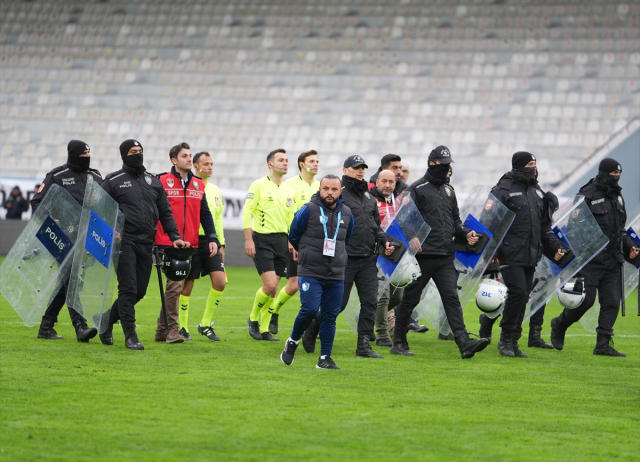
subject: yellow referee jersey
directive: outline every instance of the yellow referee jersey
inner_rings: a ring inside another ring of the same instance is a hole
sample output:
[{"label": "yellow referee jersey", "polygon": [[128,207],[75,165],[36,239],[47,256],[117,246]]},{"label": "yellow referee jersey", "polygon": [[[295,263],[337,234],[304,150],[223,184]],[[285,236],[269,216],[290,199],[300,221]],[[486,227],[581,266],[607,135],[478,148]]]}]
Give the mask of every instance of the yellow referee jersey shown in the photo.
[{"label": "yellow referee jersey", "polygon": [[261,234],[288,233],[290,224],[296,211],[295,192],[293,188],[285,182],[278,186],[271,180],[268,175],[253,182],[248,191],[243,209],[243,229],[250,228],[254,231]]},{"label": "yellow referee jersey", "polygon": [[[218,240],[221,245],[225,245],[225,241],[223,227],[224,204],[221,192],[219,188],[213,184],[209,183],[205,181],[205,194],[208,206],[212,215]],[[201,223],[200,228],[199,235],[204,236],[206,235]]]},{"label": "yellow referee jersey", "polygon": [[300,175],[297,175],[289,179],[285,183],[290,185],[295,190],[295,211],[299,210],[302,206],[310,201],[312,195],[319,191],[320,182],[314,179],[310,186]]}]

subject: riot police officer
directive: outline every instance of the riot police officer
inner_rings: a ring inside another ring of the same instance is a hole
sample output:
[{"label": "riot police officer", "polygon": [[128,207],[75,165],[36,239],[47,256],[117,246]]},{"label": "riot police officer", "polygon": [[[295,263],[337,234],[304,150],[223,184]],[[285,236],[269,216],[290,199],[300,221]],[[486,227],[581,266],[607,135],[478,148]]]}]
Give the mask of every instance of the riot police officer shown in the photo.
[{"label": "riot police officer", "polygon": [[598,321],[596,346],[592,354],[607,356],[622,357],[627,356],[613,348],[613,330],[622,296],[620,267],[625,255],[632,260],[638,256],[638,249],[625,231],[626,215],[625,203],[618,183],[622,170],[621,166],[615,159],[605,158],[600,162],[598,174],[579,190],[579,194],[583,195],[587,204],[603,233],[609,240],[608,245],[583,268],[577,276],[584,278],[585,290],[585,298],[578,308],[564,310],[561,315],[551,320],[551,340],[554,347],[559,350],[563,350],[566,329],[579,320],[594,304],[597,290],[601,307]]},{"label": "riot police officer", "polygon": [[[48,173],[30,203],[34,213],[53,183],[67,190],[76,201],[82,206],[84,197],[87,180],[90,177],[100,185],[103,181],[101,175],[97,170],[90,168],[90,147],[85,142],[78,140],[71,140],[67,146],[68,155],[67,162],[63,165],[55,168]],[[62,339],[63,337],[58,335],[54,328],[59,314],[65,302],[69,282],[68,277],[63,285],[48,307],[42,320],[37,337],[43,339]],[[77,341],[85,343],[96,336],[98,332],[96,328],[89,328],[84,317],[71,307],[67,307],[76,333]]]}]

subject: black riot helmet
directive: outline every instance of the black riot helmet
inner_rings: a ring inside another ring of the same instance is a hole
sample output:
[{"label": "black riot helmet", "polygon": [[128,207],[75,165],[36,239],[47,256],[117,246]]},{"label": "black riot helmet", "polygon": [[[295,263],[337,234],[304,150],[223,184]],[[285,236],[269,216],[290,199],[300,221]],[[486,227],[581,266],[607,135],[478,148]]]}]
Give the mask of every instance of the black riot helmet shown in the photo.
[{"label": "black riot helmet", "polygon": [[188,276],[191,269],[191,256],[195,254],[198,250],[193,248],[183,249],[166,248],[164,251],[164,256],[162,268],[167,279],[175,281],[184,281]]}]

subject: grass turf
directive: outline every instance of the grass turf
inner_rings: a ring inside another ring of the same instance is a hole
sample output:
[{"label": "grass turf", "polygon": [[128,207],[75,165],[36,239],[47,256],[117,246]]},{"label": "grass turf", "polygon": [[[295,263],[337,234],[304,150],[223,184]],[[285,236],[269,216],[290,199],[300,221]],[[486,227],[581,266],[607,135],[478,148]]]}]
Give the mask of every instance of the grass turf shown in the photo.
[{"label": "grass turf", "polygon": [[[640,341],[635,293],[628,301],[626,318],[619,318],[616,327],[616,347],[628,354],[628,358],[605,358],[591,355],[596,337],[577,325],[570,328],[564,351],[522,348],[530,357],[525,360],[499,357],[495,342],[471,360],[461,360],[453,341],[439,341],[433,330],[425,334],[408,334],[414,358],[387,355],[381,360],[355,358],[355,337],[340,316],[333,356],[341,371],[316,370],[317,356],[300,349],[291,368],[282,364],[278,358],[299,306],[296,296],[282,309],[280,342],[258,342],[249,337],[245,323],[260,280],[252,268],[228,268],[229,284],[214,320],[221,342],[211,343],[194,329],[202,315],[208,287],[205,281],[196,284],[191,302],[190,329],[194,341],[179,345],[155,344],[153,338],[160,301],[154,272],[146,298],[137,305],[138,331],[145,352],[127,351],[119,325],[114,330],[115,346],[105,347],[95,338],[88,344],[77,343],[65,307],[56,330],[66,338],[60,341],[36,340],[37,327],[26,328],[4,298],[0,296],[0,460],[102,460],[396,460],[509,461],[640,460]],[[469,331],[477,331],[478,311],[473,303],[464,310]],[[550,319],[561,311],[556,302],[548,306],[543,335],[548,341]]]}]

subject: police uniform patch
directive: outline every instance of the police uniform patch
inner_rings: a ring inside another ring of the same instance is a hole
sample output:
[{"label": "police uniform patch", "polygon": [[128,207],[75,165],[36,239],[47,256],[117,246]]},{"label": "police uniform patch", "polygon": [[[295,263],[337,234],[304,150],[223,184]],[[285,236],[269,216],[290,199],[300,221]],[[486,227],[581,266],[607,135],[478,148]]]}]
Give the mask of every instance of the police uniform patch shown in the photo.
[{"label": "police uniform patch", "polygon": [[621,196],[618,196],[618,203],[619,201],[620,205],[624,205],[623,202],[623,200]]},{"label": "police uniform patch", "polygon": [[174,180],[170,178],[168,179],[167,180],[167,185],[171,188],[173,188],[174,184]]},{"label": "police uniform patch", "polygon": [[543,198],[543,194],[540,190],[536,189],[536,193],[538,196],[538,197],[542,199]]},{"label": "police uniform patch", "polygon": [[371,198],[370,197],[370,194],[367,192],[364,193],[364,194],[367,199]]},{"label": "police uniform patch", "polygon": [[451,196],[451,192],[450,188],[446,187],[445,186],[445,190],[446,194],[450,197]]},{"label": "police uniform patch", "polygon": [[89,181],[93,181],[93,176],[90,174],[87,175],[87,180]]},{"label": "police uniform patch", "polygon": [[145,180],[148,185],[151,185],[152,181],[151,177],[147,176],[145,176]]},{"label": "police uniform patch", "polygon": [[494,201],[490,199],[485,203],[485,210],[489,211],[492,207],[494,203]]},{"label": "police uniform patch", "polygon": [[41,183],[41,184],[38,190],[38,193],[41,193],[43,190],[45,186],[45,183]]},{"label": "police uniform patch", "polygon": [[199,183],[197,182],[193,182],[193,186],[197,192],[199,189]]}]

